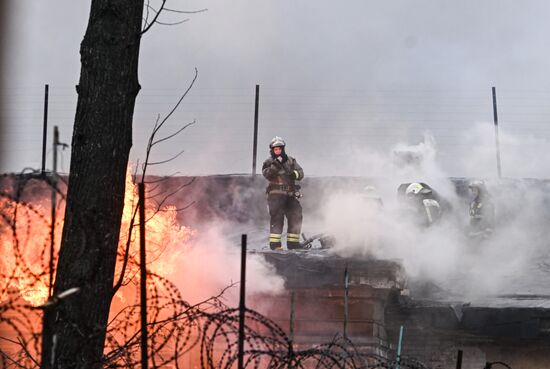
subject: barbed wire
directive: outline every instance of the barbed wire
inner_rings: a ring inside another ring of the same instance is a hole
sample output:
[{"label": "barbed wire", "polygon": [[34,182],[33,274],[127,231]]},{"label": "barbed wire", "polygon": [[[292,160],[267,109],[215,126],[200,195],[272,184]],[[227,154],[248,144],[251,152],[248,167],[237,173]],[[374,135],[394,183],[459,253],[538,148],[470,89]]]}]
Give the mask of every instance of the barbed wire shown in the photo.
[{"label": "barbed wire", "polygon": [[[5,175],[0,178],[0,219],[1,251],[4,256],[0,270],[0,364],[2,368],[38,368],[40,359],[43,309],[54,309],[64,301],[56,296],[46,296],[50,262],[47,250],[51,247],[50,226],[44,192],[55,190],[64,202],[64,187],[58,188],[54,181],[37,171],[17,175]],[[187,302],[176,285],[166,277],[149,269],[147,275],[147,316],[149,360],[152,368],[171,367],[179,368],[185,355],[196,354],[201,368],[228,369],[234,367],[239,357],[238,347],[239,335],[239,310],[225,306],[223,297],[229,286],[216,295],[194,304]],[[246,309],[244,336],[244,367],[257,369],[266,368],[394,368],[397,363],[393,360],[376,355],[354,345],[352,341],[336,335],[330,342],[307,347],[292,341],[281,327],[271,319],[251,309]],[[101,366],[105,368],[133,368],[141,365],[140,346],[141,334],[139,322],[140,314],[139,291],[136,271],[140,264],[133,255],[128,258],[129,269],[111,307],[111,316],[106,328],[105,348]],[[399,363],[401,368],[424,369],[424,365],[412,359],[402,358]],[[71,325],[77,330],[85,327],[86,322],[70,321]],[[59,308],[58,319],[68,319]],[[123,246],[119,252],[119,261],[125,251]],[[34,301],[31,294],[41,292]],[[61,219],[55,219],[56,224],[61,224]],[[58,255],[58,244],[54,253]],[[52,264],[56,266],[57,256]]]}]

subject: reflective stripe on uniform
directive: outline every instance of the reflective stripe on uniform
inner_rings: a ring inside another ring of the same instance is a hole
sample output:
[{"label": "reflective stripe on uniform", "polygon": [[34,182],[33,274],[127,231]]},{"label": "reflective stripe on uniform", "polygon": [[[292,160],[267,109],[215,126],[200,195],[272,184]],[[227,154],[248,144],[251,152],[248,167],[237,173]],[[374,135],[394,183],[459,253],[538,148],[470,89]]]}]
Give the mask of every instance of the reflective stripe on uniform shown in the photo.
[{"label": "reflective stripe on uniform", "polygon": [[288,195],[289,193],[288,191],[276,190],[272,190],[267,194],[275,194]]},{"label": "reflective stripe on uniform", "polygon": [[294,242],[299,242],[300,240],[300,235],[298,234],[290,234],[290,232],[287,236],[287,241]]},{"label": "reflective stripe on uniform", "polygon": [[269,241],[272,242],[280,242],[281,240],[282,235],[280,234],[276,234],[270,233],[269,237]]},{"label": "reflective stripe on uniform", "polygon": [[300,178],[299,177],[299,172],[296,170],[293,171],[296,179]]}]

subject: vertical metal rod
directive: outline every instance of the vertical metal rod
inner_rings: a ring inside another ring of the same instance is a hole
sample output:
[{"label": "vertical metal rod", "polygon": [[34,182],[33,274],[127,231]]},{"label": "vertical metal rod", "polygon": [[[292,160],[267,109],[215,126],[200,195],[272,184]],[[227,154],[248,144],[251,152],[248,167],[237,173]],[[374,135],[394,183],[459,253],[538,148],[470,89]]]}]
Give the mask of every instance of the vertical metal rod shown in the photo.
[{"label": "vertical metal rod", "polygon": [[404,328],[402,324],[400,327],[400,330],[398,344],[396,362],[396,369],[399,369],[400,365],[401,357],[402,345]]},{"label": "vertical metal rod", "polygon": [[295,291],[292,291],[290,297],[290,321],[289,326],[290,324],[289,331],[289,337],[291,342],[293,342],[294,338],[294,333],[295,305]]},{"label": "vertical metal rod", "polygon": [[56,214],[57,198],[56,200],[57,190],[57,149],[59,145],[59,135],[58,126],[54,126],[53,143],[52,147],[53,151],[52,175],[51,180],[52,191],[51,196],[51,217],[50,238],[49,281],[49,297],[51,297],[53,293],[54,265],[54,258],[55,236]]},{"label": "vertical metal rod", "polygon": [[139,229],[140,235],[140,290],[141,322],[141,369],[148,369],[148,357],[147,340],[148,336],[147,331],[147,306],[146,283],[146,241],[145,222],[146,222],[145,215],[145,186],[143,182],[138,184],[140,225]]},{"label": "vertical metal rod", "polygon": [[59,131],[58,126],[54,126],[54,130],[53,145],[52,150],[53,148],[53,165],[52,174],[56,175],[57,173],[57,149],[60,143],[59,142]]},{"label": "vertical metal rod", "polygon": [[44,109],[43,126],[43,136],[42,157],[41,174],[44,175],[45,173],[46,149],[47,137],[47,128],[48,112],[49,84],[46,84],[45,87]]},{"label": "vertical metal rod", "polygon": [[501,178],[501,169],[500,146],[499,140],[498,119],[497,109],[496,94],[496,89],[493,85],[492,90],[493,109],[494,117],[495,139],[496,150],[496,154],[497,168],[498,178]]},{"label": "vertical metal rod", "polygon": [[247,235],[243,233],[241,241],[241,267],[240,290],[239,315],[239,325],[238,348],[238,369],[243,369],[244,359],[244,337],[245,315],[245,296],[246,274],[246,263],[247,241]]},{"label": "vertical metal rod", "polygon": [[252,175],[254,176],[256,175],[256,171],[257,149],[257,145],[258,127],[258,123],[259,101],[259,85],[256,85],[255,96],[255,110],[254,123],[253,144],[253,154]]},{"label": "vertical metal rod", "polygon": [[462,360],[463,352],[462,350],[458,350],[457,354],[457,358],[456,369],[462,369]]},{"label": "vertical metal rod", "polygon": [[349,316],[348,305],[349,281],[349,277],[347,265],[346,264],[344,275],[344,321],[343,334],[344,340],[348,340],[348,336],[347,329]]}]

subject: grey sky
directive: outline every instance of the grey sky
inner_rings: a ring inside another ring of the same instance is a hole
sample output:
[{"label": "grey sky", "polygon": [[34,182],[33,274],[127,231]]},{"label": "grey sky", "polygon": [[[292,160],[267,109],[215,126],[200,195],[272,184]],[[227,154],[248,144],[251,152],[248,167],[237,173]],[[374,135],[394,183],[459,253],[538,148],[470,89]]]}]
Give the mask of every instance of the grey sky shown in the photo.
[{"label": "grey sky", "polygon": [[[296,156],[309,175],[369,175],[369,161],[360,159],[375,152],[386,153],[397,143],[417,144],[428,128],[436,138],[439,163],[449,168],[447,175],[489,175],[493,165],[488,158],[484,170],[471,172],[471,158],[461,161],[474,146],[485,145],[487,155],[493,155],[490,137],[477,138],[472,132],[492,133],[491,86],[497,86],[503,148],[503,171],[509,175],[545,177],[544,166],[530,165],[529,170],[517,171],[517,155],[527,155],[531,164],[548,150],[550,112],[546,104],[550,97],[550,53],[547,46],[549,3],[542,1],[450,1],[446,0],[346,1],[259,1],[246,0],[170,1],[170,7],[190,10],[209,8],[207,12],[188,16],[191,20],[179,26],[154,28],[143,38],[140,65],[141,90],[136,111],[132,159],[143,158],[144,144],[158,113],[166,113],[192,78],[195,66],[199,71],[198,82],[165,133],[196,118],[197,124],[154,153],[154,160],[165,160],[185,148],[185,154],[170,164],[155,169],[156,173],[168,174],[177,171],[185,174],[243,173],[251,171],[254,84],[261,84],[259,163],[265,159],[267,142],[276,133],[288,140],[288,152]],[[50,83],[50,125],[60,125],[62,140],[68,143],[76,102],[74,87],[79,77],[79,47],[87,22],[89,1],[53,0],[47,2],[13,0],[8,29],[9,53],[2,115],[7,124],[0,148],[5,172],[40,166],[43,85]],[[63,153],[62,170],[68,170],[69,153]],[[488,130],[472,127],[487,124]],[[166,21],[182,19],[171,15]]]}]

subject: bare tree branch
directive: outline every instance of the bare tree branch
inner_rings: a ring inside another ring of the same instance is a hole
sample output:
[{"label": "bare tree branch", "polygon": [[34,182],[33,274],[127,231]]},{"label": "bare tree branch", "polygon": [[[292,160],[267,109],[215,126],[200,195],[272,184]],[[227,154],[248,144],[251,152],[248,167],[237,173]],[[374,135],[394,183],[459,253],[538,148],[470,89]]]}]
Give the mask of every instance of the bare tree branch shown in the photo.
[{"label": "bare tree branch", "polygon": [[166,176],[164,176],[156,180],[148,181],[143,182],[146,184],[153,184],[165,181],[176,176],[177,175],[182,173],[178,171]]},{"label": "bare tree branch", "polygon": [[177,135],[185,129],[190,126],[196,124],[196,123],[195,119],[194,121],[187,124],[183,126],[178,130],[174,133],[170,135],[160,139],[152,143],[152,147],[153,146],[164,141],[168,140],[173,137]]},{"label": "bare tree branch", "polygon": [[146,12],[144,19],[144,26],[146,26],[150,23],[148,21],[149,19],[149,11],[151,7],[150,4],[150,0],[147,0],[145,8],[145,12]]},{"label": "bare tree branch", "polygon": [[176,208],[175,211],[178,212],[186,210],[196,204],[196,201],[192,201],[192,202],[185,206],[180,208]]},{"label": "bare tree branch", "polygon": [[29,358],[39,367],[40,367],[40,365],[38,361],[34,358],[28,350],[26,346],[26,345],[21,338],[22,337],[18,337],[18,341],[21,346],[22,349]]},{"label": "bare tree branch", "polygon": [[166,201],[172,196],[179,192],[180,191],[184,188],[190,185],[195,181],[195,177],[193,177],[189,182],[181,185],[170,193],[164,196],[161,202],[160,202],[157,207],[159,211],[160,209],[164,203]]},{"label": "bare tree branch", "polygon": [[[168,114],[159,122],[160,118],[160,114],[158,117],[152,132],[150,136],[146,151],[146,157],[142,172],[142,181],[144,180],[146,172],[147,166],[149,163],[149,159],[155,137],[158,132],[163,126],[166,122],[174,113],[181,104],[183,100],[187,95],[193,86],[196,81],[198,76],[198,71],[195,67],[195,74],[191,82],[186,90],[177,102],[172,108]],[[156,163],[159,164],[167,162],[174,159],[183,153],[183,151],[176,156],[169,160]]]},{"label": "bare tree branch", "polygon": [[[162,12],[166,12],[180,14],[196,14],[204,12],[208,10],[207,8],[191,11],[186,11],[168,8],[165,7],[166,0],[163,0],[162,4],[158,10],[151,6],[148,0],[145,6],[145,10],[146,14],[144,18],[144,29],[141,34],[142,35],[150,29],[155,23],[160,25],[171,26],[181,24],[190,20],[188,18],[178,21],[174,22],[170,22],[160,21],[159,18]],[[149,23],[149,18],[150,12],[154,13],[154,19]]]},{"label": "bare tree branch", "polygon": [[[159,9],[156,13],[152,21],[141,31],[141,35],[145,34],[155,23],[162,12],[162,10],[163,10],[167,0],[162,0],[162,3]],[[147,4],[146,7],[147,9],[151,8],[149,4]]]},{"label": "bare tree branch", "polygon": [[138,201],[133,212],[128,229],[128,232],[123,259],[123,263],[121,271],[119,277],[112,290],[112,296],[114,296],[121,286],[122,286],[127,266],[128,262],[129,252],[132,240],[132,234],[134,229],[135,223],[135,219],[136,219],[140,204],[139,198]]},{"label": "bare tree branch", "polygon": [[205,8],[193,11],[185,11],[172,9],[168,8],[164,8],[164,11],[169,12],[177,13],[182,14],[195,14],[204,12],[208,11],[208,8]]},{"label": "bare tree branch", "polygon": [[150,162],[147,164],[151,166],[153,165],[157,165],[164,164],[173,160],[174,160],[180,156],[185,152],[185,150],[181,150],[179,153],[168,159],[156,162]]},{"label": "bare tree branch", "polygon": [[189,21],[189,18],[187,18],[180,21],[168,23],[169,22],[162,22],[157,20],[156,23],[160,25],[168,26],[172,26],[181,24],[185,23]]},{"label": "bare tree branch", "polygon": [[[21,364],[17,361],[12,358],[8,354],[1,350],[0,349],[0,354],[5,358],[7,359],[18,367],[24,369],[28,369],[27,367]],[[4,337],[0,337],[1,338],[3,338]]]}]

